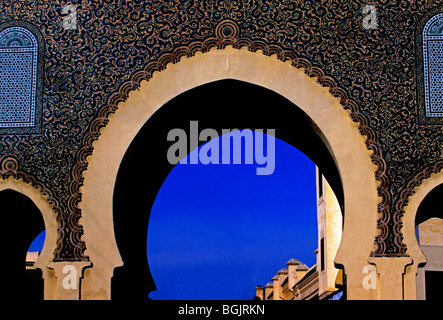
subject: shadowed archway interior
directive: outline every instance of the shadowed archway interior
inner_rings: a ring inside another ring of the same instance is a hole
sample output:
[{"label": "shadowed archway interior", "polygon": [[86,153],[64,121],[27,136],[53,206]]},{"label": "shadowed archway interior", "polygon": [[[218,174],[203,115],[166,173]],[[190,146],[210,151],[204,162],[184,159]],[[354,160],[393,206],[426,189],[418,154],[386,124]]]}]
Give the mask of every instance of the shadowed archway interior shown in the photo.
[{"label": "shadowed archway interior", "polygon": [[40,211],[31,199],[19,192],[9,189],[0,192],[0,198],[3,226],[8,229],[2,233],[2,243],[4,244],[2,256],[8,258],[8,273],[4,274],[3,289],[7,293],[8,299],[22,301],[43,300],[43,280],[39,269],[27,272],[25,267],[26,253],[33,240],[45,229],[43,218]]},{"label": "shadowed archway interior", "polygon": [[436,240],[432,241],[440,229],[440,239],[441,237],[441,230],[438,225],[434,225],[429,230],[425,225],[424,229],[420,229],[419,224],[426,224],[427,220],[434,218],[443,219],[443,211],[441,208],[441,200],[443,197],[443,183],[435,187],[424,197],[419,206],[415,217],[416,235],[419,241],[421,249],[426,257],[426,261],[418,265],[419,268],[417,278],[418,293],[421,299],[432,301],[441,301],[441,284],[443,280],[443,266],[441,258],[443,250],[441,246],[436,245]]},{"label": "shadowed archway interior", "polygon": [[439,210],[441,206],[441,200],[443,197],[443,184],[440,184],[429,192],[423,200],[418,208],[415,220],[415,224],[416,226],[425,221],[431,218],[439,218],[443,219],[443,213],[441,209]]},{"label": "shadowed archway interior", "polygon": [[146,242],[150,211],[160,188],[173,167],[167,160],[167,151],[173,142],[167,141],[168,132],[175,128],[181,128],[189,134],[190,121],[197,121],[200,129],[211,128],[219,132],[223,129],[275,129],[276,137],[297,148],[312,160],[321,170],[333,189],[344,213],[343,191],[339,174],[333,158],[320,137],[321,132],[303,111],[282,96],[268,89],[241,81],[228,79],[209,83],[192,89],[177,96],[155,112],[139,132],[126,152],[118,172],[113,199],[113,215],[116,240],[124,265],[114,270],[111,291],[111,299],[146,299],[149,293],[157,288],[150,272],[146,254]]}]

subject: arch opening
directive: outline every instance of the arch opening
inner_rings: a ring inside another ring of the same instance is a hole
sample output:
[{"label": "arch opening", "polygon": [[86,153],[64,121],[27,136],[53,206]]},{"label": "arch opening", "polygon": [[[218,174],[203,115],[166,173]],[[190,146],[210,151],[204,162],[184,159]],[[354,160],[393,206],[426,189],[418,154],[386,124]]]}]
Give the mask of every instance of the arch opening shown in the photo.
[{"label": "arch opening", "polygon": [[[254,287],[264,286],[281,266],[293,256],[310,267],[316,263],[315,251],[318,246],[317,211],[315,171],[315,164],[298,150],[277,138],[255,131],[244,131],[245,136],[256,143],[273,139],[273,148],[263,148],[270,154],[275,154],[272,164],[266,163],[269,175],[257,175],[257,169],[262,165],[255,159],[248,161],[252,151],[246,156],[246,138],[242,149],[237,151],[231,143],[230,156],[235,152],[241,153],[242,164],[223,163],[223,149],[219,147],[229,137],[233,138],[234,133],[215,138],[187,155],[185,163],[178,163],[171,171],[159,190],[150,213],[147,244],[149,266],[157,289],[148,296],[152,299],[181,300],[244,300],[254,298]],[[215,163],[205,164],[208,149],[216,154],[219,161]],[[203,163],[188,164],[200,154]],[[291,299],[288,294],[284,299]]]},{"label": "arch opening", "polygon": [[430,191],[422,201],[419,206],[417,212],[415,219],[415,227],[429,219],[434,218],[438,218],[443,219],[443,210],[438,210],[441,200],[443,196],[443,184],[440,184]]},{"label": "arch opening", "polygon": [[439,184],[430,191],[423,199],[418,207],[415,218],[416,236],[421,250],[426,258],[426,262],[422,263],[418,265],[417,282],[417,298],[420,300],[437,300],[441,297],[440,286],[443,281],[443,210],[440,209],[440,205],[443,194],[443,184]]},{"label": "arch opening", "polygon": [[9,294],[9,299],[14,300],[36,301],[43,300],[43,285],[42,270],[26,264],[27,258],[35,262],[37,257],[32,258],[27,254],[30,246],[33,241],[41,232],[45,230],[45,226],[42,214],[39,209],[30,198],[20,192],[10,189],[0,190],[0,201],[2,204],[2,213],[4,226],[13,232],[6,232],[2,233],[3,243],[5,244],[2,255],[8,258],[8,263],[4,266],[7,271],[4,288]]},{"label": "arch opening", "polygon": [[[344,194],[339,172],[333,158],[323,140],[321,131],[305,113],[291,102],[275,92],[260,86],[241,81],[228,79],[212,82],[189,90],[175,97],[155,112],[138,133],[127,150],[119,169],[114,190],[113,203],[113,215],[116,240],[124,265],[114,270],[112,281],[112,299],[147,298],[148,293],[156,289],[146,257],[146,243],[149,221],[149,215],[156,197],[163,183],[174,166],[168,162],[167,155],[171,142],[167,141],[168,132],[175,128],[181,128],[190,135],[190,121],[197,121],[201,129],[211,128],[221,133],[223,129],[275,129],[276,137],[295,147],[312,160],[321,170],[333,189],[344,213]],[[199,147],[205,142],[199,140]],[[132,297],[127,292],[133,293]]]}]

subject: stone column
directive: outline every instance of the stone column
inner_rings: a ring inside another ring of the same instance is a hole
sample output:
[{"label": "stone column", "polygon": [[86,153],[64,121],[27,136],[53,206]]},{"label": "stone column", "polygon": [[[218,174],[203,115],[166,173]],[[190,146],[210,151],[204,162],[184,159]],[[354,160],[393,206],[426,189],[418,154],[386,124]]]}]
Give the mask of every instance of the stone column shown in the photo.
[{"label": "stone column", "polygon": [[281,300],[280,297],[280,288],[278,279],[278,275],[276,275],[272,278],[273,284],[273,300]]},{"label": "stone column", "polygon": [[260,300],[264,300],[264,288],[260,286],[257,286],[256,289],[256,298],[257,296]]},{"label": "stone column", "polygon": [[300,265],[300,261],[299,261],[294,258],[292,258],[286,263],[288,267],[288,287],[290,291],[293,291],[293,288],[297,281],[298,281],[297,274],[296,270],[298,265]]},{"label": "stone column", "polygon": [[268,296],[273,292],[273,282],[268,282],[265,286],[264,296],[264,300],[268,300]]}]

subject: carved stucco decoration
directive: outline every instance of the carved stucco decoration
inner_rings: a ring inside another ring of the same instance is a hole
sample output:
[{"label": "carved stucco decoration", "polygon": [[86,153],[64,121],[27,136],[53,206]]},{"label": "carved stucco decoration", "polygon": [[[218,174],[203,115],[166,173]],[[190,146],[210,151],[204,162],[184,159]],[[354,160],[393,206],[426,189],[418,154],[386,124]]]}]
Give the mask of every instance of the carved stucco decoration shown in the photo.
[{"label": "carved stucco decoration", "polygon": [[[39,135],[3,135],[0,139],[0,158],[14,158],[22,174],[44,186],[56,203],[59,224],[59,237],[53,260],[88,260],[84,254],[85,246],[81,239],[83,229],[79,226],[82,176],[87,167],[87,156],[93,153],[92,142],[99,138],[100,131],[108,122],[108,117],[143,80],[149,80],[153,72],[163,70],[168,63],[176,63],[181,57],[231,45],[235,48],[245,47],[252,51],[260,50],[267,55],[276,55],[279,60],[290,60],[294,67],[301,68],[338,98],[352,119],[356,122],[377,167],[376,178],[380,183],[379,229],[374,256],[407,256],[401,233],[403,208],[414,187],[427,175],[441,170],[443,137],[441,125],[419,125],[417,113],[417,89],[415,33],[418,21],[427,12],[443,5],[443,1],[372,1],[378,10],[378,28],[371,30],[362,29],[364,1],[271,1],[261,0],[229,1],[143,1],[137,0],[69,1],[77,7],[77,29],[63,29],[61,12],[67,1],[27,0],[5,0],[0,3],[0,23],[17,19],[31,23],[41,30],[45,43],[45,72],[43,102],[43,133]],[[14,171],[2,170],[2,178]]]}]

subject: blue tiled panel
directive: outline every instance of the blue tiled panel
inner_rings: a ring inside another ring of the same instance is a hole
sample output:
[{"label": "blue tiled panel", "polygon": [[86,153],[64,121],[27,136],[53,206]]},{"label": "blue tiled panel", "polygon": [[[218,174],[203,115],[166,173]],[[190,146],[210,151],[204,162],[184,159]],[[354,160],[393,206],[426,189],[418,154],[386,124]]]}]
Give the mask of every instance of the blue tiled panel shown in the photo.
[{"label": "blue tiled panel", "polygon": [[435,16],[429,20],[423,30],[423,41],[424,75],[424,85],[426,116],[429,117],[443,117],[443,13]]},{"label": "blue tiled panel", "polygon": [[[36,126],[37,73],[38,43],[34,35],[28,30],[22,27],[10,27],[0,32],[0,130],[10,129],[6,133],[32,133],[40,130]],[[33,131],[33,128],[38,129]]]}]

